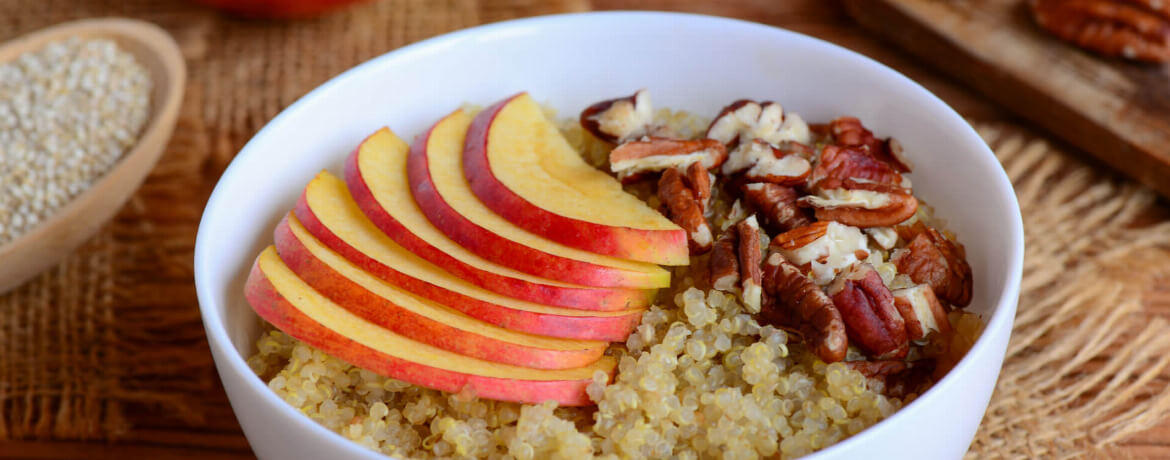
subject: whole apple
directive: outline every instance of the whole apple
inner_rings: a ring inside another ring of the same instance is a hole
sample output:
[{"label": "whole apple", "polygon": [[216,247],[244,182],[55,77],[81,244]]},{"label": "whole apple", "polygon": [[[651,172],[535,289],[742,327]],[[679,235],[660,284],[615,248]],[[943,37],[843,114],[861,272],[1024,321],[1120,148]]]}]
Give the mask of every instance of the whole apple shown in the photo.
[{"label": "whole apple", "polygon": [[337,8],[367,0],[194,0],[198,2],[240,16],[252,18],[285,19],[313,17]]}]

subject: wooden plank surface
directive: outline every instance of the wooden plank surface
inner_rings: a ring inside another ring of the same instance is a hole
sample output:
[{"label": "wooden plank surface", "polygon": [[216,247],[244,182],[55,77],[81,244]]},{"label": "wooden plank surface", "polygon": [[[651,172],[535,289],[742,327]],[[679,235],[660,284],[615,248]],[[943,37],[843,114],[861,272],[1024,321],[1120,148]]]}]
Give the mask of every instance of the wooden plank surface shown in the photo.
[{"label": "wooden plank surface", "polygon": [[995,100],[1120,171],[1170,197],[1170,85],[1166,67],[1102,57],[1065,44],[1036,28],[1024,3],[1017,0],[845,0],[854,18],[866,27],[965,82],[989,98]]},{"label": "wooden plank surface", "polygon": [[[714,2],[703,0],[593,0],[586,5],[594,9],[651,9],[695,12],[740,18],[778,26],[820,38],[863,53],[907,75],[941,97],[964,115],[976,119],[1018,122],[1018,118],[957,81],[934,69],[927,63],[904,52],[866,31],[849,18],[841,1],[809,0],[737,0]],[[235,459],[254,458],[235,420],[231,408],[218,384],[197,403],[208,409],[206,420],[195,426],[180,420],[130,413],[125,416],[133,424],[118,442],[26,441],[0,443],[0,459],[65,459],[86,458],[120,460],[129,459]],[[1170,458],[1170,422],[1130,439],[1116,454],[1123,457],[1150,458]],[[485,1],[493,15],[484,15],[485,20],[503,20],[523,10],[526,3],[522,0]],[[1148,300],[1151,308],[1170,316],[1170,288],[1150,292]],[[175,23],[172,32],[184,34],[182,17],[172,17],[164,25]],[[265,23],[239,22],[231,25],[240,29],[264,28]],[[264,120],[256,122],[257,129]],[[330,59],[327,55],[316,59]]]}]

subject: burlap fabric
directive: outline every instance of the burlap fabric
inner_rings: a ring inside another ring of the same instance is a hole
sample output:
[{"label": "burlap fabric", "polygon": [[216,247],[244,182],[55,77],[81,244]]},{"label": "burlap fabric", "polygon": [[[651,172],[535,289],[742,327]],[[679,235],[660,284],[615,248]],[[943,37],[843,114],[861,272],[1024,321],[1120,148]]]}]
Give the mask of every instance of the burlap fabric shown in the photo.
[{"label": "burlap fabric", "polygon": [[[278,111],[324,80],[370,57],[429,36],[510,17],[588,9],[587,0],[538,1],[410,0],[373,2],[319,19],[284,23],[239,21],[186,3],[145,0],[1,0],[0,40],[74,18],[115,15],[139,17],[165,26],[181,44],[191,74],[179,122],[166,154],[146,183],[112,223],[62,264],[0,300],[0,439],[104,439],[141,438],[144,431],[162,427],[234,430],[207,350],[194,293],[191,258],[198,219],[215,180],[243,143]],[[970,457],[1066,457],[1105,447],[1160,421],[1170,412],[1170,393],[1165,392],[1170,370],[1170,327],[1142,304],[1142,295],[1170,273],[1170,223],[1156,217],[1166,215],[1149,192],[1055,150],[1012,127],[979,125],[1017,186],[1025,218],[1028,249],[1019,316],[1001,381],[971,452]]]}]

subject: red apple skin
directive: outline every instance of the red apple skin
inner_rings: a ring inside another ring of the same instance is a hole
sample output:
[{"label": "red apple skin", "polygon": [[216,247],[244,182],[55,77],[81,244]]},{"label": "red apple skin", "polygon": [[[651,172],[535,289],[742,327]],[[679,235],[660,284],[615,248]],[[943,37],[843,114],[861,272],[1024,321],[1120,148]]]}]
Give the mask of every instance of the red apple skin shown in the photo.
[{"label": "red apple skin", "polygon": [[433,367],[383,353],[356,342],[321,325],[300,311],[276,290],[257,263],[253,265],[245,286],[245,298],[259,316],[287,334],[313,347],[355,366],[389,377],[432,389],[454,393],[469,391],[482,398],[525,403],[537,403],[552,399],[562,406],[586,406],[592,404],[585,391],[592,379],[551,381],[516,380],[472,375]]},{"label": "red apple skin", "polygon": [[443,288],[402,273],[366,255],[343,240],[325,226],[315,215],[302,194],[293,213],[310,233],[328,247],[361,268],[386,281],[418,295],[452,307],[480,320],[516,331],[562,338],[609,341],[624,341],[640,322],[642,310],[631,310],[629,314],[618,316],[575,316],[548,314],[515,309],[478,299]]},{"label": "red apple skin", "polygon": [[565,369],[583,367],[596,361],[604,354],[605,344],[599,342],[593,348],[572,350],[545,349],[499,340],[447,325],[410,311],[370,291],[336,271],[313,255],[291,231],[285,217],[274,231],[275,243],[280,257],[296,275],[326,297],[360,317],[405,337],[474,358],[518,366],[541,369]]},{"label": "red apple skin", "polygon": [[430,222],[457,243],[487,260],[526,273],[568,283],[599,287],[633,287],[642,288],[653,286],[645,274],[557,256],[503,237],[479,225],[462,215],[448,204],[435,187],[428,163],[428,143],[437,126],[448,119],[444,118],[415,139],[408,156],[407,173],[415,200]]},{"label": "red apple skin", "polygon": [[343,6],[368,0],[195,0],[198,2],[242,17],[253,18],[291,19],[313,17]]},{"label": "red apple skin", "polygon": [[520,93],[493,105],[482,111],[474,118],[466,137],[463,160],[464,173],[477,197],[492,210],[512,223],[533,233],[568,246],[600,254],[665,265],[685,265],[690,263],[685,230],[652,230],[604,225],[560,215],[535,205],[514,192],[493,175],[488,157],[488,145],[491,125],[497,114]]},{"label": "red apple skin", "polygon": [[408,250],[461,278],[494,292],[539,304],[593,311],[621,311],[647,307],[657,294],[652,290],[613,288],[569,287],[534,283],[481,270],[457,259],[447,254],[414,235],[380,206],[363,178],[358,168],[359,148],[347,158],[345,165],[345,180],[356,202],[369,219],[386,234]]}]

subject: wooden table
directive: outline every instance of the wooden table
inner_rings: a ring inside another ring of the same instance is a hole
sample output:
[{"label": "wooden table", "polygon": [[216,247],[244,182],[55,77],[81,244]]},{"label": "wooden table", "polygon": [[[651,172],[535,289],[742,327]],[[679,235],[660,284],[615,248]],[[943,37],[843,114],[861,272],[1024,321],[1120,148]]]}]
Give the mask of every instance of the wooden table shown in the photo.
[{"label": "wooden table", "polygon": [[[929,66],[879,40],[856,25],[837,1],[813,0],[744,0],[715,2],[703,0],[580,0],[572,4],[581,9],[647,9],[685,11],[741,18],[774,25],[823,39],[860,52],[896,69],[922,84],[941,97],[964,115],[973,119],[1021,122],[1018,118],[995,106]],[[24,441],[0,443],[0,458],[70,459],[75,458],[106,458],[110,459],[161,458],[241,459],[254,457],[236,421],[222,388],[215,388],[202,403],[208,407],[207,423],[195,430],[171,420],[136,420],[131,413],[128,418],[136,421],[135,427],[115,443]],[[1145,458],[1170,458],[1170,422],[1128,440],[1120,453]],[[1149,300],[1153,308],[1170,316],[1170,289],[1150,291]],[[505,6],[494,6],[492,11],[505,17],[486,15],[487,20],[506,19],[509,5],[525,4],[524,0],[507,0],[502,2]],[[266,120],[259,120],[255,124],[257,128]],[[252,23],[248,27],[264,27]]]}]

